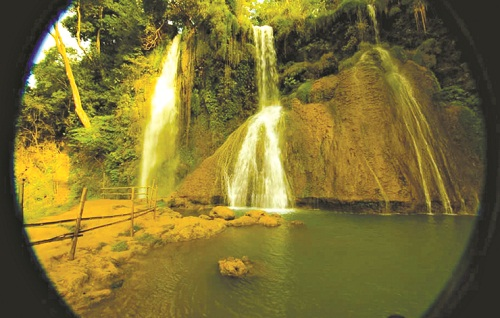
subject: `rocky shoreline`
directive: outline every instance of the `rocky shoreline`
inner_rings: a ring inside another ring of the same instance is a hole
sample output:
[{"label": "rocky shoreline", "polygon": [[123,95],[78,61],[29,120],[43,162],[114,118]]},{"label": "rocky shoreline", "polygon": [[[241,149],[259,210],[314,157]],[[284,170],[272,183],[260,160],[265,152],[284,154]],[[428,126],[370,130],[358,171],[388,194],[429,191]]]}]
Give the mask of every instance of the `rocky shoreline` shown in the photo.
[{"label": "rocky shoreline", "polygon": [[[45,244],[34,245],[33,249],[46,276],[54,286],[61,297],[76,315],[82,315],[87,308],[111,296],[113,292],[121,287],[125,279],[124,265],[134,264],[134,256],[147,254],[152,248],[173,242],[178,242],[209,238],[222,232],[228,227],[255,226],[278,227],[286,222],[280,215],[258,210],[249,211],[237,218],[232,210],[223,206],[217,206],[196,215],[185,216],[167,207],[157,208],[156,219],[152,212],[135,220],[134,235],[130,237],[130,222],[125,222],[85,233],[78,241],[75,258],[70,260],[68,254],[71,244],[71,240],[58,241]],[[117,200],[97,200],[87,202],[88,215],[106,209],[116,212],[125,211],[128,207]],[[67,231],[69,226],[57,225],[46,229],[36,228],[26,228],[31,241]],[[57,215],[43,220],[62,220],[65,215]],[[74,215],[76,208],[64,214]],[[296,224],[290,221],[291,227]]]}]

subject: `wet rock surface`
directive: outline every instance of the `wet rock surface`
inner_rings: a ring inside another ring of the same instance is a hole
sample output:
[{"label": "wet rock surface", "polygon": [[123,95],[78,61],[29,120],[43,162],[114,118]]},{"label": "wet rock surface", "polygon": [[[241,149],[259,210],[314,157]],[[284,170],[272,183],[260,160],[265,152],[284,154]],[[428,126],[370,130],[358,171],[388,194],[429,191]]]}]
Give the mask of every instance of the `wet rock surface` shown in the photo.
[{"label": "wet rock surface", "polygon": [[224,259],[219,260],[218,263],[220,273],[224,276],[234,277],[238,278],[246,276],[250,271],[251,267],[251,263],[247,256],[243,256],[241,259],[232,257],[228,257]]}]

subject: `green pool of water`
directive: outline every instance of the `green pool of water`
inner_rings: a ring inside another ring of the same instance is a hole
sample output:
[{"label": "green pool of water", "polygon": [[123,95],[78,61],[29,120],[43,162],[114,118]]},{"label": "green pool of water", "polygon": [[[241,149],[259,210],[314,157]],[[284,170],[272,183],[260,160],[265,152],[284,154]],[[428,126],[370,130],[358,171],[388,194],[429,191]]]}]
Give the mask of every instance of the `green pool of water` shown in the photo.
[{"label": "green pool of water", "polygon": [[[407,318],[422,316],[452,276],[452,271],[459,262],[476,219],[465,216],[398,215],[386,216],[346,214],[324,211],[307,211],[303,210],[282,215],[288,220],[301,220],[306,224],[302,227],[282,226],[275,228],[256,226],[241,228],[230,228],[213,238],[166,245],[152,250],[135,265],[121,288],[117,289],[112,297],[88,310],[87,316],[118,317],[371,317],[387,317],[392,314],[400,314]],[[218,260],[229,256],[247,256],[254,262],[253,275],[240,279],[221,276],[218,271]]]}]

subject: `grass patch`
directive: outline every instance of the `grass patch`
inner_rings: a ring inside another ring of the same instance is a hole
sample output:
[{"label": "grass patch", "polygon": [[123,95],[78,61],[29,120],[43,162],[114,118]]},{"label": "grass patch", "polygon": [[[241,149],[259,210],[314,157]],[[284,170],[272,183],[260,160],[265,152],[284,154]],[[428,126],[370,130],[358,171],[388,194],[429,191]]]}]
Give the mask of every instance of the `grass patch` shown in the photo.
[{"label": "grass patch", "polygon": [[[133,232],[135,233],[140,230],[144,228],[140,225],[134,224],[133,228]],[[130,236],[130,230],[128,229],[124,231],[119,233],[118,236]]]},{"label": "grass patch", "polygon": [[125,251],[129,249],[129,247],[126,241],[120,241],[111,246],[111,251],[116,252],[120,252]]},{"label": "grass patch", "polygon": [[145,233],[135,239],[137,240],[136,241],[144,245],[148,245],[151,246],[157,244],[161,242],[161,239],[157,238],[154,236],[148,233]]}]

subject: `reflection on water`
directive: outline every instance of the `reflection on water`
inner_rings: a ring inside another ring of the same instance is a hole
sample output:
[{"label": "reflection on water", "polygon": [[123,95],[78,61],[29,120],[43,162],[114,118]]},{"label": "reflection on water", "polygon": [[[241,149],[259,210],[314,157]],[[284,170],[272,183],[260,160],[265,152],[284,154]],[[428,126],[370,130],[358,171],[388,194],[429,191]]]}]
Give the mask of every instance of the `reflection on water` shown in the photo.
[{"label": "reflection on water", "polygon": [[[410,318],[420,316],[432,303],[448,280],[464,249],[475,219],[470,217],[420,215],[416,216],[385,216],[342,214],[322,211],[298,211],[282,215],[289,220],[299,219],[305,222],[304,227],[284,225],[277,228],[267,228],[257,225],[245,228],[231,228],[211,239],[171,244],[153,250],[131,269],[130,275],[121,288],[116,290],[113,297],[90,309],[85,316],[128,317],[386,317],[396,312]],[[218,273],[217,261],[228,256],[240,257],[246,255],[254,262],[253,274],[242,279],[223,277]]]}]

